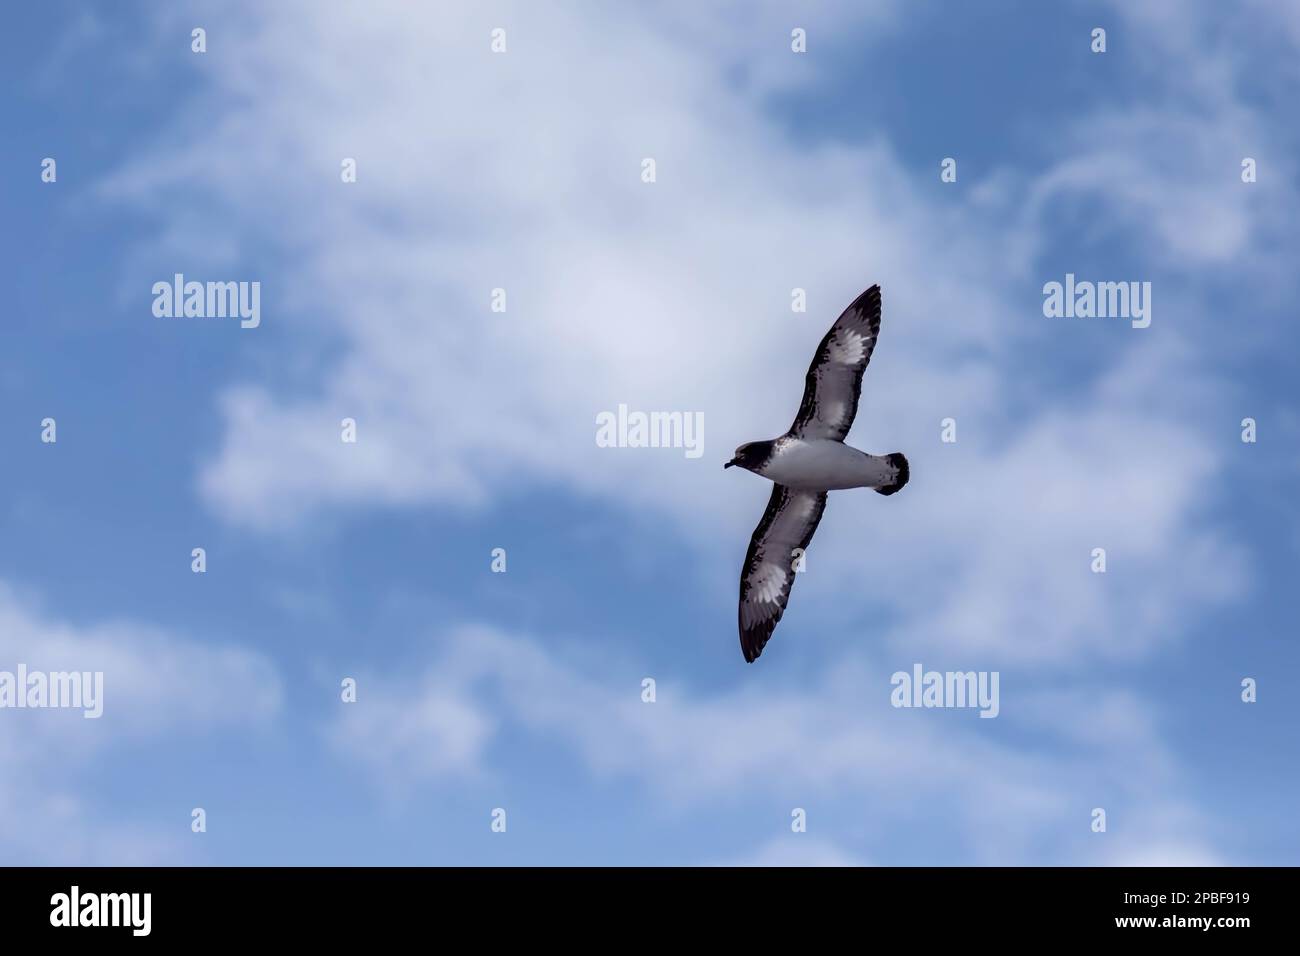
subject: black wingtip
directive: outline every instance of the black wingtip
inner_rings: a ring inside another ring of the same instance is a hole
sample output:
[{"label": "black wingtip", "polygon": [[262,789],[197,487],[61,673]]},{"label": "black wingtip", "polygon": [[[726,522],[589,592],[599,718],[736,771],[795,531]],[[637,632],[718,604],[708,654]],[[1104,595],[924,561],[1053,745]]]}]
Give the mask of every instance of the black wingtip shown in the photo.
[{"label": "black wingtip", "polygon": [[910,468],[907,460],[902,453],[892,453],[885,458],[896,471],[896,476],[892,483],[878,487],[874,490],[883,495],[891,495],[902,489],[908,482],[910,478]]},{"label": "black wingtip", "polygon": [[775,628],[775,622],[771,622],[770,626],[761,625],[747,630],[742,627],[740,634],[740,642],[743,656],[747,663],[753,663],[760,657]]},{"label": "black wingtip", "polygon": [[867,309],[869,307],[873,311],[879,308],[881,297],[881,288],[879,284],[874,284],[857,297],[851,305],[851,308]]}]

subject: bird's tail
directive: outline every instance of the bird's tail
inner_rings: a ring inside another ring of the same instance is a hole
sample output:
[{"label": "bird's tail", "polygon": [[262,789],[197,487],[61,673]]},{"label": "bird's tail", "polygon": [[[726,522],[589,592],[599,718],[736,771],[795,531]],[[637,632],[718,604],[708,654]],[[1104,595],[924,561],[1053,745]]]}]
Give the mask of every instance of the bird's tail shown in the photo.
[{"label": "bird's tail", "polygon": [[892,495],[901,489],[907,484],[910,477],[910,470],[908,462],[904,455],[900,453],[893,453],[884,457],[894,470],[893,477],[888,483],[878,486],[874,490],[883,495]]}]

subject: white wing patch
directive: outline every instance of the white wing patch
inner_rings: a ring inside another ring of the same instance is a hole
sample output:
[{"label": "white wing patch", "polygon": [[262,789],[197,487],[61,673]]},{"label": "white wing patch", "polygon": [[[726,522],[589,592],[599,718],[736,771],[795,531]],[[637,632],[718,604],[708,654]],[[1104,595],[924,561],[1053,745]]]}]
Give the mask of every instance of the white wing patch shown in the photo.
[{"label": "white wing patch", "polygon": [[830,361],[842,365],[853,366],[862,361],[866,354],[867,338],[850,328],[840,328],[828,344],[828,357]]},{"label": "white wing patch", "polygon": [[761,562],[750,577],[751,594],[756,600],[766,603],[774,603],[780,601],[787,577],[785,570],[780,565],[768,562]]},{"label": "white wing patch", "polygon": [[806,549],[820,520],[826,501],[826,493],[801,492],[776,483],[763,518],[752,535],[742,572],[738,615],[742,650],[747,661],[752,661],[760,654],[785,609],[796,574],[790,561],[797,549]]},{"label": "white wing patch", "polygon": [[800,408],[788,433],[798,438],[844,440],[855,418],[861,391],[862,376],[870,360],[879,332],[881,303],[879,286],[872,286],[852,303],[829,329],[819,345],[805,379],[806,384]]}]

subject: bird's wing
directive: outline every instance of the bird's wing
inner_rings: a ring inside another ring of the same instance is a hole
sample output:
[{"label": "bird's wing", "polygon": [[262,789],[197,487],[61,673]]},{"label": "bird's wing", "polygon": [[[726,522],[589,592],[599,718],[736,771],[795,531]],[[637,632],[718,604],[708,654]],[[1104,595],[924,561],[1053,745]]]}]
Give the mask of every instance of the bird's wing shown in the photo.
[{"label": "bird's wing", "polygon": [[802,491],[776,484],[766,510],[752,536],[741,574],[738,616],[741,648],[747,662],[753,662],[761,653],[786,607],[795,574],[796,550],[807,547],[820,521],[827,499],[827,493]]},{"label": "bird's wing", "polygon": [[806,385],[799,411],[789,433],[796,438],[844,440],[856,415],[863,373],[869,361],[877,339],[881,315],[881,294],[879,285],[873,285],[856,299],[835,322],[820,343],[806,376]]}]

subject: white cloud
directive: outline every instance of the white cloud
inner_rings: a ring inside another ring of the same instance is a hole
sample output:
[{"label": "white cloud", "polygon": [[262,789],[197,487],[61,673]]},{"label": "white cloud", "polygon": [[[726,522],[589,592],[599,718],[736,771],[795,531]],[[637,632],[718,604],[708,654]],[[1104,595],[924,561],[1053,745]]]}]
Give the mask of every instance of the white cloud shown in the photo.
[{"label": "white cloud", "polygon": [[792,833],[784,837],[775,838],[763,844],[751,853],[719,862],[719,866],[777,867],[857,867],[868,865],[856,856],[843,850],[833,842]]},{"label": "white cloud", "polygon": [[[877,841],[923,806],[928,817],[953,830],[976,862],[1111,862],[1120,854],[1139,855],[1173,843],[1206,856],[1211,853],[1207,824],[1180,798],[1180,773],[1155,732],[1148,703],[1098,686],[1064,691],[1049,686],[1002,700],[1002,717],[988,722],[971,713],[896,710],[889,706],[889,669],[854,652],[805,687],[743,685],[740,689],[704,695],[667,680],[659,681],[655,703],[642,702],[640,683],[626,679],[627,667],[569,663],[558,649],[481,626],[438,635],[422,675],[377,674],[359,683],[364,692],[327,729],[340,758],[368,773],[379,792],[406,795],[420,788],[457,787],[508,772],[508,760],[493,746],[506,733],[563,748],[597,781],[634,781],[658,809],[683,814],[702,809],[717,813],[753,800],[820,801],[869,808]],[[1009,724],[1050,744],[1030,752],[1006,740],[1000,731]],[[1114,833],[1090,834],[1090,812],[1099,800],[1110,811]],[[776,865],[784,853],[769,847],[759,858]]]},{"label": "white cloud", "polygon": [[[811,348],[838,309],[872,280],[885,286],[886,320],[852,440],[872,451],[905,450],[913,460],[913,486],[885,506],[874,495],[836,495],[811,557],[867,622],[884,603],[910,614],[895,632],[902,643],[1056,661],[1087,650],[1122,656],[1144,653],[1176,633],[1180,610],[1239,593],[1241,556],[1203,519],[1226,466],[1216,443],[1164,394],[1172,380],[1203,408],[1219,387],[1179,345],[1197,315],[1195,301],[1160,285],[1154,329],[1115,340],[1116,366],[1077,396],[1034,386],[1044,320],[1023,286],[1047,216],[1067,197],[1095,200],[1099,222],[1149,235],[1180,254],[1219,262],[1248,248],[1260,204],[1232,200],[1233,170],[1215,192],[1201,190],[1215,163],[1198,152],[1193,169],[1151,162],[1169,139],[1144,143],[1151,115],[1107,113],[1095,119],[1124,146],[1088,134],[1090,117],[1067,121],[1069,152],[1027,187],[1005,172],[936,202],[879,136],[856,148],[801,144],[765,116],[765,92],[809,80],[784,41],[707,8],[642,19],[626,10],[514,7],[429,11],[379,4],[300,19],[288,4],[238,13],[222,31],[203,126],[181,125],[107,184],[109,194],[143,200],[208,190],[223,218],[193,222],[204,244],[244,233],[269,246],[268,336],[288,325],[261,375],[223,394],[224,440],[198,479],[205,498],[233,522],[280,528],[336,505],[479,507],[553,483],[670,518],[685,537],[728,568],[762,509],[764,489],[717,467],[734,444],[782,430],[793,416]],[[704,457],[595,447],[595,415],[623,401],[636,408],[704,412]],[[1113,550],[1117,571],[1101,581],[1078,572],[1095,545]],[[888,11],[858,32],[879,43],[898,25]],[[488,53],[488,29],[506,24],[510,53]],[[959,419],[959,446],[938,444],[939,419]],[[809,289],[809,314],[789,312],[790,288]],[[360,182],[339,183],[338,161],[356,157]],[[639,160],[657,158],[659,182],[639,182]],[[510,311],[490,313],[489,291],[506,287]],[[339,441],[341,418],[359,421],[358,444]],[[1091,331],[1063,324],[1052,328],[1053,345]],[[833,57],[817,51],[810,71],[824,72]],[[1167,136],[1195,140],[1197,127],[1185,124]],[[251,76],[276,78],[242,97]],[[1188,191],[1214,202],[1198,213]],[[795,603],[817,590],[810,574]],[[728,81],[743,66],[754,83]],[[816,14],[844,18],[851,5]]]},{"label": "white cloud", "polygon": [[260,725],[278,711],[281,695],[279,680],[270,662],[259,654],[234,647],[193,643],[150,627],[124,622],[85,627],[65,623],[20,599],[0,581],[0,669],[14,674],[21,663],[31,672],[103,672],[103,715],[87,720],[80,709],[1,709],[0,719],[0,845],[7,858],[42,864],[118,865],[172,863],[192,858],[194,844],[186,840],[190,806],[176,808],[172,830],[155,823],[130,823],[98,802],[94,780],[94,763],[128,744],[164,740],[182,733],[196,739],[216,729]]},{"label": "white cloud", "polygon": [[[1134,355],[1096,383],[1074,407],[1029,412],[1005,443],[989,443],[980,422],[959,414],[956,445],[923,444],[913,460],[914,494],[895,496],[884,509],[870,496],[833,496],[799,596],[827,602],[865,580],[902,615],[895,625],[868,607],[850,622],[865,639],[888,628],[899,652],[956,654],[955,664],[1055,664],[1087,658],[1138,658],[1179,638],[1187,607],[1230,600],[1245,592],[1247,559],[1242,549],[1206,517],[1207,495],[1225,465],[1203,428],[1166,413],[1166,406],[1179,403],[1185,411],[1206,406],[1214,392],[1210,384],[1182,380],[1182,366],[1155,347]],[[1093,548],[1106,549],[1107,573],[1091,572]],[[1226,432],[1218,445],[1230,448]]]},{"label": "white cloud", "polygon": [[[312,317],[345,347],[303,394],[246,384],[224,396],[225,445],[201,475],[206,498],[233,519],[267,526],[332,503],[476,502],[505,493],[521,472],[694,517],[700,473],[750,430],[783,428],[793,416],[806,359],[829,319],[868,283],[883,281],[892,318],[886,341],[898,381],[939,384],[946,394],[977,400],[989,381],[982,369],[937,368],[937,359],[974,344],[996,349],[998,259],[982,237],[947,228],[906,186],[906,173],[884,144],[810,150],[758,115],[759,93],[725,81],[730,65],[752,62],[752,32],[705,8],[685,39],[655,17],[644,23],[623,10],[517,7],[510,18],[510,54],[487,53],[487,29],[496,16],[466,7],[437,12],[376,5],[315,17],[309,35],[288,8],[261,9],[213,77],[212,122],[132,162],[108,187],[118,196],[157,197],[172,187],[212,189],[233,225],[290,252],[266,297]],[[624,400],[638,407],[701,410],[706,413],[706,459],[691,463],[602,452],[594,446],[594,415]],[[279,79],[234,109],[227,95],[270,69]],[[340,157],[356,156],[361,180],[352,188],[337,181]],[[369,63],[360,74],[318,69],[337,55]],[[340,443],[337,422],[348,415],[361,423],[358,445]],[[659,162],[660,180],[650,187],[638,181],[640,160],[649,154]],[[788,303],[793,286],[809,289],[810,314],[792,315]],[[507,315],[488,312],[489,291],[501,285],[510,297]],[[777,31],[767,56],[775,64],[794,59]],[[195,221],[205,241],[220,242],[222,222]],[[739,391],[737,383],[788,380],[789,388]],[[961,265],[951,273],[925,266],[935,256]],[[279,309],[272,323],[296,322]]]},{"label": "white cloud", "polygon": [[1227,865],[1222,858],[1197,846],[1186,846],[1176,843],[1159,844],[1143,848],[1133,853],[1120,854],[1111,861],[1111,865],[1137,867],[1219,867]]},{"label": "white cloud", "polygon": [[[1186,266],[1267,272],[1281,206],[1241,191],[1238,142],[1270,142],[1266,126],[1221,83],[1237,66],[1217,55],[1188,75],[1198,23],[1171,30],[1135,14],[1155,73],[1191,77],[1184,97],[1162,112],[1121,107],[1068,117],[1042,137],[1060,150],[1032,177],[1017,163],[942,197],[919,187],[883,132],[855,146],[801,144],[768,117],[766,94],[825,73],[830,56],[789,54],[784,21],[764,8],[761,30],[726,7],[646,20],[629,8],[534,6],[432,10],[377,3],[303,17],[292,4],[233,9],[209,54],[211,87],[191,113],[104,186],[106,195],[157,207],[170,227],[150,263],[207,260],[229,271],[242,244],[263,268],[265,325],[247,341],[257,367],[220,397],[225,435],[198,478],[205,499],[232,522],[281,529],[335,506],[483,507],[554,484],[668,519],[704,557],[703,588],[722,604],[734,599],[735,561],[767,495],[759,482],[718,468],[732,445],[784,429],[793,415],[811,348],[837,310],[870,281],[884,284],[886,318],[853,440],[870,451],[905,450],[913,462],[913,485],[887,502],[868,493],[836,495],[771,655],[794,636],[842,656],[846,634],[887,639],[887,671],[915,659],[1058,674],[1167,647],[1204,607],[1242,594],[1247,558],[1211,519],[1233,465],[1205,420],[1224,392],[1191,345],[1212,325],[1190,284],[1160,283],[1150,331],[1042,324],[1035,261],[1059,219],[1099,245],[1124,236],[1136,249],[1132,279]],[[485,771],[482,752],[502,718],[563,737],[598,775],[637,774],[629,753],[650,754],[657,787],[682,804],[775,775],[819,787],[850,787],[901,805],[924,785],[941,801],[947,773],[964,772],[978,784],[960,799],[977,851],[988,861],[1028,854],[1090,772],[1066,759],[1042,782],[1040,760],[974,736],[909,724],[898,739],[863,721],[853,692],[829,678],[772,697],[742,692],[648,712],[553,662],[535,645],[485,636],[481,646],[532,661],[570,694],[538,693],[511,665],[498,672],[464,641],[454,642],[457,666],[416,687],[387,678],[333,730],[334,744],[398,786]],[[704,458],[596,449],[593,417],[617,405],[705,412]],[[506,718],[475,699],[475,682],[499,687]],[[977,806],[1011,807],[1015,822],[988,826]],[[810,35],[816,44],[851,7],[833,6]],[[488,29],[505,24],[511,53],[488,53]],[[959,444],[939,444],[939,419],[958,418]],[[808,315],[789,313],[791,287],[809,289]],[[891,8],[865,32],[877,39],[898,28]],[[877,765],[921,783],[898,787],[866,770]],[[1108,548],[1108,574],[1088,572],[1091,548]],[[338,421],[358,419],[359,444],[340,443]],[[338,182],[342,157],[358,159],[359,183]],[[658,183],[637,180],[642,156],[658,160]],[[585,700],[609,719],[587,722],[569,700]],[[510,296],[505,316],[487,310],[495,286]],[[1068,341],[1081,352],[1067,374],[1059,353]]]},{"label": "white cloud", "polygon": [[[1238,288],[1249,288],[1252,302],[1263,306],[1276,289],[1290,289],[1297,227],[1292,212],[1300,198],[1294,186],[1296,170],[1287,128],[1254,90],[1266,77],[1291,72],[1300,20],[1293,5],[1255,0],[1234,12],[1215,4],[1189,4],[1166,0],[1137,4],[1111,0],[1116,19],[1111,34],[1126,67],[1144,74],[1144,95],[1140,102],[1118,104],[1078,118],[1069,128],[1068,145],[1073,157],[1064,159],[1036,185],[1034,204],[1083,197],[1085,213],[1071,219],[1088,237],[1107,242],[1126,235],[1149,238],[1142,251],[1152,262],[1180,270],[1230,269]],[[1258,161],[1258,183],[1241,182],[1241,161],[1248,156]],[[1292,47],[1277,43],[1289,35]]]}]

